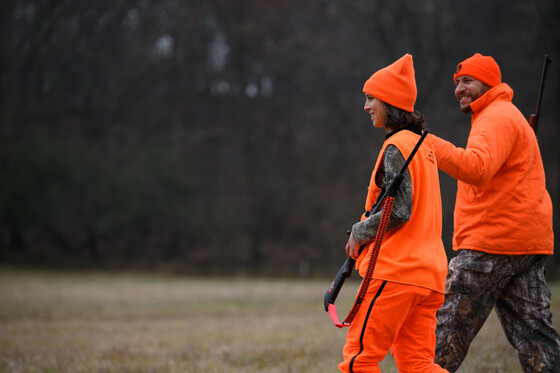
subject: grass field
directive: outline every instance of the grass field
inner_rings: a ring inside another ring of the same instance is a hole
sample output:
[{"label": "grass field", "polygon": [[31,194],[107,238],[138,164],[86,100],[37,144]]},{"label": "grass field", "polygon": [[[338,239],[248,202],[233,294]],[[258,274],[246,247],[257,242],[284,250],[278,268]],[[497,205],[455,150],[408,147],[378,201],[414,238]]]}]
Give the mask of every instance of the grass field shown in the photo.
[{"label": "grass field", "polygon": [[[0,372],[203,372],[207,373],[242,372],[271,372],[317,373],[336,372],[346,331],[335,328],[323,308],[322,299],[329,281],[307,280],[242,279],[234,278],[210,279],[134,274],[120,274],[10,270],[4,269],[0,271]],[[475,340],[464,363],[459,372],[521,372],[515,353],[506,340],[494,313]],[[349,311],[358,283],[346,284],[337,302],[340,314]],[[553,284],[554,322],[558,329],[560,314],[560,284]],[[389,355],[382,364],[383,372],[397,372]]]}]

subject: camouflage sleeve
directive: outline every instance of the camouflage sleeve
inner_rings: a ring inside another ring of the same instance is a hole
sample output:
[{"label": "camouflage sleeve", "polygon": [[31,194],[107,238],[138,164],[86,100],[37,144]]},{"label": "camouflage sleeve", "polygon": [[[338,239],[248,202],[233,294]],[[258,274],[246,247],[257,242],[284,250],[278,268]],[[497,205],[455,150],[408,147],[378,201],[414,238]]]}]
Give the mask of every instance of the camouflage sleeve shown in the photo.
[{"label": "camouflage sleeve", "polygon": [[[412,202],[412,184],[410,174],[408,170],[406,170],[404,179],[396,196],[391,216],[388,225],[388,230],[392,229],[406,222],[410,219]],[[387,188],[396,175],[402,168],[405,162],[405,159],[397,147],[393,145],[389,145],[384,152],[382,165],[381,165],[375,178],[383,188]],[[381,210],[375,214],[370,216],[366,219],[353,225],[352,232],[355,240],[361,245],[374,240],[376,235],[382,212]]]}]

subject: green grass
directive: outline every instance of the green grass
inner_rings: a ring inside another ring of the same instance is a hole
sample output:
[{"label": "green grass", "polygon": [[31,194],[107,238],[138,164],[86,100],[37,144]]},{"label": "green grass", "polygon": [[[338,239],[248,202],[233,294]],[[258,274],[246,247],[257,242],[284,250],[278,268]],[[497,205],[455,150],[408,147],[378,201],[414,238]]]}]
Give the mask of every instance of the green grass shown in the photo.
[{"label": "green grass", "polygon": [[[323,308],[322,299],[329,281],[307,280],[281,280],[234,278],[210,279],[134,274],[119,274],[9,270],[0,270],[0,372],[238,372],[336,372],[346,331],[335,328]],[[503,335],[496,317],[493,313],[473,344],[465,362],[458,372],[521,372],[515,353]],[[358,283],[346,284],[337,302],[340,314],[349,311]],[[560,285],[552,286],[556,326],[560,315]],[[397,372],[392,359],[389,355],[382,364],[383,372]]]}]

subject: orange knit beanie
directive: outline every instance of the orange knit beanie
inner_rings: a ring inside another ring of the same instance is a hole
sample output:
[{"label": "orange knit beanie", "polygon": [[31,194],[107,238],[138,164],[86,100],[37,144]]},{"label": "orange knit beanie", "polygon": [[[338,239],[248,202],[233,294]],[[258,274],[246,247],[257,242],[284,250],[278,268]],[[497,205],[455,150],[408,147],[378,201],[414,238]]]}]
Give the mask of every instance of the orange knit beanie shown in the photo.
[{"label": "orange knit beanie", "polygon": [[388,104],[406,111],[410,112],[414,111],[414,106],[417,95],[417,89],[415,79],[415,73],[413,65],[413,60],[410,54],[405,55],[390,65],[375,72],[365,83],[362,91]]},{"label": "orange knit beanie", "polygon": [[468,58],[457,65],[456,72],[453,77],[455,83],[457,77],[464,76],[470,76],[482,82],[491,87],[493,87],[501,83],[501,74],[499,66],[493,58],[489,56],[484,56],[479,53],[475,53],[472,57]]}]

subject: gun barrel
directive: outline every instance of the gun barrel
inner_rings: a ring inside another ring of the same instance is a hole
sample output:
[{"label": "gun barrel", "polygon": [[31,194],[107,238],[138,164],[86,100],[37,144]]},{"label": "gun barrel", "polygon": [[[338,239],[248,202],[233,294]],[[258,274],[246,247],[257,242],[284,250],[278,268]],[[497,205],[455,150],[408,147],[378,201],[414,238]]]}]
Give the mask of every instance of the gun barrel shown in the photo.
[{"label": "gun barrel", "polygon": [[543,94],[546,75],[549,66],[552,62],[548,55],[545,55],[543,69],[540,84],[539,92],[537,100],[536,109],[535,113],[531,115],[529,122],[530,125],[534,130],[536,134],[538,123],[539,118],[542,99]]}]

